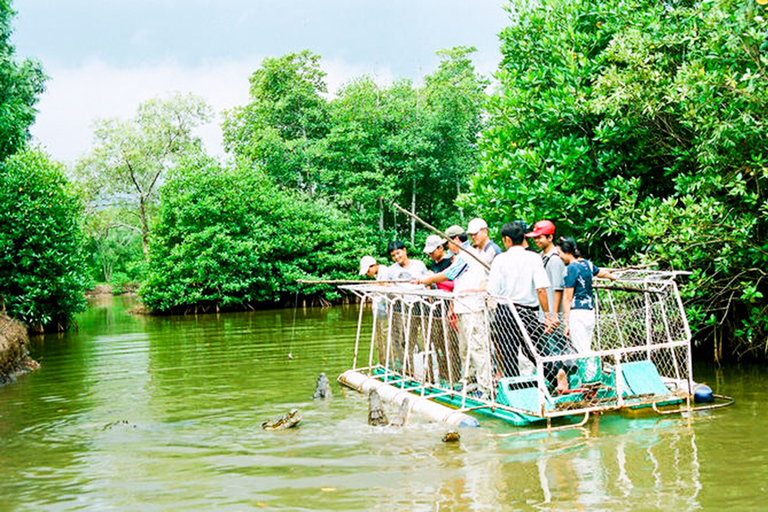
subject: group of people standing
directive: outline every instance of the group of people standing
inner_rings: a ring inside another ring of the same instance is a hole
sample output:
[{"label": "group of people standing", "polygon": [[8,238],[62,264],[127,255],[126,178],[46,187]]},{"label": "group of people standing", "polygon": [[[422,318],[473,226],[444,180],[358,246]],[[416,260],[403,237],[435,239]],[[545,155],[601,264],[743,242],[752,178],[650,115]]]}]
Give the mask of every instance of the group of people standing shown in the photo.
[{"label": "group of people standing", "polygon": [[[549,220],[537,221],[530,232],[523,221],[508,222],[502,226],[500,232],[505,251],[491,239],[487,223],[481,218],[471,220],[466,230],[456,224],[445,230],[446,239],[434,234],[427,238],[423,252],[430,256],[429,270],[423,262],[408,257],[407,250],[401,241],[389,243],[388,251],[394,263],[390,266],[379,265],[372,256],[364,256],[360,262],[360,274],[379,280],[433,287],[455,293],[453,308],[457,321],[460,354],[471,355],[464,363],[471,374],[475,375],[480,395],[493,392],[493,374],[507,377],[520,375],[518,352],[535,361],[509,306],[513,305],[533,344],[540,353],[550,355],[568,339],[577,353],[589,351],[596,320],[593,301],[592,280],[594,276],[615,279],[611,273],[582,258],[573,238],[562,237],[555,242],[555,225]],[[565,391],[568,381],[562,368],[550,363],[544,367],[545,378],[559,391]],[[489,344],[484,308],[487,295],[499,299],[490,325],[493,348]],[[527,240],[532,240],[541,252],[531,251]]]}]

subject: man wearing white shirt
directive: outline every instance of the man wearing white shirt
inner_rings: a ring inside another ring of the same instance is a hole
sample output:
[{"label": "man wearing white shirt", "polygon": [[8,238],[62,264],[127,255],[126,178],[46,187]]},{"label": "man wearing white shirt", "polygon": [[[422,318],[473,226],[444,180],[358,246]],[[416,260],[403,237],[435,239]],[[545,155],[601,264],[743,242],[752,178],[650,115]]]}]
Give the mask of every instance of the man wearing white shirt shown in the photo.
[{"label": "man wearing white shirt", "polygon": [[[505,224],[501,231],[502,239],[507,250],[495,258],[492,263],[487,285],[487,291],[490,295],[504,298],[514,305],[530,338],[537,350],[541,353],[541,332],[548,333],[552,328],[553,320],[549,312],[547,293],[550,283],[539,255],[526,250],[523,244],[526,231],[525,227],[519,220]],[[500,365],[505,376],[519,376],[518,353],[520,349],[535,364],[535,359],[521,332],[507,301],[499,301],[492,325],[493,336]],[[545,368],[545,379],[554,381],[553,369],[554,365],[548,364]],[[538,310],[540,306],[545,315],[544,325],[538,320]]]},{"label": "man wearing white shirt", "polygon": [[461,360],[462,374],[466,378],[472,377],[476,379],[480,396],[486,398],[490,397],[493,389],[492,370],[484,308],[483,292],[488,274],[486,268],[474,258],[466,253],[470,253],[479,259],[480,253],[467,242],[460,241],[463,230],[457,226],[452,226],[445,232],[449,236],[448,247],[456,256],[453,263],[441,272],[420,277],[412,282],[427,285],[450,280],[454,282],[454,293],[456,297],[453,303],[453,309],[457,317],[459,333],[459,352]]}]

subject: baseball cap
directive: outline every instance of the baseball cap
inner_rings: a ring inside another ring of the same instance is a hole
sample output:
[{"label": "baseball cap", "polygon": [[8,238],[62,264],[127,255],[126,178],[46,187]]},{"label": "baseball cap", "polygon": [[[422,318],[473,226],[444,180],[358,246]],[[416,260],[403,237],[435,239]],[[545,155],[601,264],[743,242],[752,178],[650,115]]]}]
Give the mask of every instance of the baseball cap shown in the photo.
[{"label": "baseball cap", "polygon": [[368,271],[371,266],[377,264],[376,260],[371,256],[367,256],[361,257],[360,264],[359,275],[365,275]]},{"label": "baseball cap", "polygon": [[452,239],[457,236],[459,236],[465,233],[464,229],[460,226],[457,225],[453,225],[446,229],[445,234],[451,239]]},{"label": "baseball cap", "polygon": [[470,221],[467,229],[467,233],[471,235],[478,233],[482,229],[488,229],[487,223],[483,219],[479,218],[475,218]]},{"label": "baseball cap", "polygon": [[555,231],[555,225],[551,221],[547,220],[542,220],[535,223],[532,231],[526,234],[526,237],[536,237],[540,235],[554,235]]},{"label": "baseball cap", "polygon": [[424,253],[429,254],[436,250],[439,246],[443,245],[446,241],[437,235],[431,235],[427,237],[424,248]]}]

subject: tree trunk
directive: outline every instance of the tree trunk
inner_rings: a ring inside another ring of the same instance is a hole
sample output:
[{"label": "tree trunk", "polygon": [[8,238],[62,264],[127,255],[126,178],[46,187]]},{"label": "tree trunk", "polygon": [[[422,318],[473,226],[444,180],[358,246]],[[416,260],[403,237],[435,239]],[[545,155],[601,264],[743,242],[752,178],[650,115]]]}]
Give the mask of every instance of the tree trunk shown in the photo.
[{"label": "tree trunk", "polygon": [[109,283],[111,281],[113,270],[113,263],[108,262],[106,258],[102,256],[101,261],[102,271],[105,282]]},{"label": "tree trunk", "polygon": [[141,225],[142,241],[142,247],[145,259],[148,263],[149,258],[148,247],[148,226],[146,217],[145,198],[140,196],[139,212]]},{"label": "tree trunk", "polygon": [[383,199],[381,196],[379,199],[379,207],[380,211],[379,220],[379,229],[382,233],[384,230],[384,220],[385,211],[383,203]]}]

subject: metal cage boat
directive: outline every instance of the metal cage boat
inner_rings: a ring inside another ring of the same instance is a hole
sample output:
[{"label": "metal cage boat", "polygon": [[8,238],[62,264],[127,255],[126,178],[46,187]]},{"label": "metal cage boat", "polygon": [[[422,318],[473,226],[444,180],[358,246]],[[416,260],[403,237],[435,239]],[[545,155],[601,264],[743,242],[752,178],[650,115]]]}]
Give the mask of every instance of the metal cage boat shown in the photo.
[{"label": "metal cage boat", "polygon": [[[589,350],[576,351],[560,322],[555,329],[547,329],[539,312],[517,306],[503,297],[477,293],[459,295],[412,285],[355,284],[340,286],[361,298],[352,367],[338,377],[340,383],[364,393],[376,389],[382,397],[398,406],[407,401],[409,409],[456,426],[479,426],[478,418],[494,418],[519,427],[544,423],[550,429],[585,424],[590,414],[629,409],[648,408],[658,413],[692,411],[695,383],[692,379],[691,334],[673,271],[625,270],[614,272],[617,279],[614,283],[595,281],[595,333]],[[557,374],[568,380],[566,388],[557,386]]]}]

